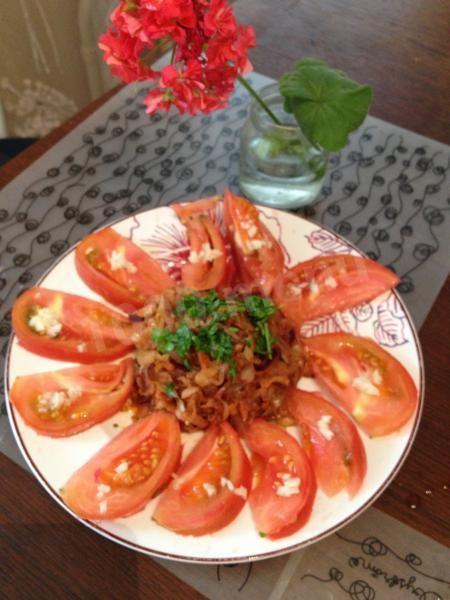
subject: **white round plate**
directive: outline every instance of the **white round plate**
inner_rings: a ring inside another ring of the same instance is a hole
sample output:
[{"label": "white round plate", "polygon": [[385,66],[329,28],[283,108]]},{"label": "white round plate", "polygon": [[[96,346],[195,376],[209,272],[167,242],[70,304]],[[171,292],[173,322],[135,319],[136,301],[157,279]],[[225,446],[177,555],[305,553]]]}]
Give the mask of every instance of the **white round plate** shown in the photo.
[{"label": "white round plate", "polygon": [[[143,511],[133,516],[113,521],[95,522],[80,520],[86,525],[106,537],[130,548],[150,554],[182,561],[218,563],[231,563],[268,558],[292,551],[317,541],[343,526],[362,512],[375,500],[391,481],[404,461],[411,446],[418,426],[423,401],[424,377],[421,353],[416,333],[408,313],[396,293],[388,292],[368,304],[305,324],[301,331],[306,336],[342,330],[373,338],[405,366],[417,385],[420,399],[416,413],[402,429],[388,436],[371,439],[361,432],[368,459],[367,475],[359,493],[350,501],[345,490],[331,499],[318,492],[310,520],[301,530],[291,536],[274,541],[258,536],[247,504],[235,521],[221,531],[193,539],[175,534],[157,525],[151,518],[156,500],[151,501]],[[129,413],[121,413],[83,433],[68,438],[56,439],[41,436],[24,424],[19,413],[7,402],[9,418],[18,444],[33,473],[53,498],[70,513],[58,494],[72,473],[130,422]],[[288,265],[327,253],[361,253],[334,233],[293,215],[272,209],[261,208],[264,221],[286,250]],[[170,208],[162,207],[121,220],[113,225],[116,230],[164,261],[169,267],[186,241],[184,229]],[[74,262],[74,250],[71,249],[55,263],[39,282],[43,286],[101,300],[77,275]],[[26,351],[13,335],[11,340],[6,363],[7,390],[17,376],[64,368],[69,364],[43,358]],[[201,434],[183,434],[185,454]],[[302,380],[299,386],[314,390],[314,382]]]}]

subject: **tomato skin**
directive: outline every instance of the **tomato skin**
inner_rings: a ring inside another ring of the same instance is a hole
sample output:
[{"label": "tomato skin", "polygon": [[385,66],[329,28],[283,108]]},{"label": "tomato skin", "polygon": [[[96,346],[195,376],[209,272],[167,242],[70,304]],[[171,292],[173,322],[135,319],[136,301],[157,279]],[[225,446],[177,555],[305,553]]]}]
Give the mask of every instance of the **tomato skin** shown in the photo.
[{"label": "tomato skin", "polygon": [[191,254],[194,253],[200,254],[205,246],[221,253],[211,261],[207,261],[203,260],[195,263],[190,262],[182,266],[181,272],[182,276],[182,281],[185,286],[196,291],[201,291],[215,288],[219,286],[225,278],[227,274],[227,253],[225,245],[225,241],[216,225],[207,217],[194,215],[188,218],[186,225],[188,232],[189,241],[191,246]]},{"label": "tomato skin", "polygon": [[[100,303],[78,296],[35,286],[23,293],[15,302],[12,313],[12,325],[21,345],[31,352],[50,358],[87,364],[111,360],[122,357],[132,349],[133,345],[131,341],[132,326],[126,317]],[[61,333],[54,337],[38,333],[28,325],[29,314],[36,308],[50,308],[62,325]]]},{"label": "tomato skin", "polygon": [[[224,219],[230,238],[240,281],[251,289],[259,290],[262,295],[270,296],[276,279],[284,269],[285,262],[283,250],[278,242],[265,225],[261,222],[258,210],[254,205],[244,198],[236,196],[226,189],[224,197]],[[252,245],[256,241],[262,245],[259,249],[253,249]]]},{"label": "tomato skin", "polygon": [[[261,470],[261,458],[264,462],[264,467],[261,473],[256,477],[256,481],[249,498],[249,502],[255,523],[260,533],[272,539],[277,539],[293,533],[306,523],[311,513],[316,493],[316,482],[313,470],[306,453],[297,441],[281,427],[267,422],[261,419],[255,419],[245,432],[245,438],[252,452],[258,455],[256,463],[257,469]],[[289,473],[293,477],[300,477],[300,483],[299,492],[287,497],[276,494],[279,473]]]},{"label": "tomato skin", "polygon": [[342,311],[357,305],[371,300],[385,291],[394,287],[399,283],[399,278],[393,272],[374,261],[361,257],[348,254],[320,256],[304,262],[299,263],[278,277],[274,287],[273,296],[275,301],[287,318],[300,325],[304,322],[338,311]]},{"label": "tomato skin", "polygon": [[[251,485],[251,468],[247,457],[237,434],[227,422],[211,426],[182,464],[174,480],[168,487],[160,499],[153,517],[159,524],[179,534],[198,536],[214,532],[224,527],[233,521],[245,505],[245,499],[219,484],[221,476],[225,477],[237,488],[244,488],[249,492]],[[222,437],[229,448],[229,468],[227,472],[219,460],[219,467],[208,468],[209,460],[214,461],[214,454],[218,449]],[[211,497],[202,492],[203,482],[210,483],[215,482],[217,492]],[[194,494],[200,488],[200,493]]]},{"label": "tomato skin", "polygon": [[[297,520],[282,528],[278,532],[268,535],[269,539],[274,540],[289,536],[293,534],[306,524],[311,515],[317,489],[315,478],[309,483],[309,491],[307,495],[307,499],[303,508],[300,512]],[[265,466],[265,461],[259,454],[253,453],[251,463],[253,473],[252,490],[256,489],[263,479]]]},{"label": "tomato skin", "polygon": [[[320,335],[304,340],[314,375],[342,406],[346,408],[357,422],[369,436],[384,436],[396,431],[409,421],[417,406],[418,400],[418,393],[412,378],[402,364],[372,340],[343,333]],[[361,391],[359,377],[375,378],[375,382],[369,379],[378,390],[378,394]]]},{"label": "tomato skin", "polygon": [[216,287],[217,293],[227,296],[231,292],[233,292],[236,279],[236,270],[234,258],[230,248],[229,244],[226,244],[226,260],[225,273],[223,278],[220,283]]},{"label": "tomato skin", "polygon": [[[102,296],[108,301],[116,305],[126,312],[131,312],[137,308],[143,307],[154,294],[160,293],[175,284],[173,280],[151,256],[132,242],[119,234],[111,228],[106,228],[85,237],[76,248],[75,257],[75,262],[78,273],[88,286]],[[125,257],[137,271],[129,272],[125,267],[113,271],[108,260],[112,253],[120,248],[123,252]]]},{"label": "tomato skin", "polygon": [[[180,431],[177,419],[173,415],[157,411],[127,427],[107,444],[84,465],[74,473],[63,488],[62,497],[67,506],[80,517],[92,520],[113,519],[131,515],[143,509],[154,495],[168,482],[179,460],[181,445]],[[107,495],[100,499],[98,497],[99,475],[111,465],[118,461],[126,459],[130,452],[139,445],[148,441],[152,444],[154,431],[158,431],[158,439],[164,444],[164,452],[156,468],[149,478],[129,486],[114,486]],[[106,501],[106,509],[101,509],[101,500]]]},{"label": "tomato skin", "polygon": [[[52,437],[65,437],[79,433],[105,420],[120,410],[129,396],[133,385],[134,377],[134,370],[132,358],[128,358],[119,363],[96,364],[89,366],[75,367],[52,372],[26,376],[16,378],[10,392],[10,400],[25,422],[40,434]],[[54,418],[45,417],[37,411],[35,404],[39,395],[48,392],[66,391],[72,389],[77,389],[81,390],[81,395],[74,399],[71,410],[64,414],[60,414]]]},{"label": "tomato skin", "polygon": [[182,223],[186,224],[190,218],[194,215],[204,214],[209,216],[212,211],[214,211],[221,200],[221,196],[218,195],[207,198],[200,199],[192,202],[174,204],[171,206]]},{"label": "tomato skin", "polygon": [[[346,488],[351,498],[359,491],[367,470],[367,461],[364,447],[356,427],[349,417],[341,410],[318,394],[292,388],[288,391],[287,400],[289,410],[297,421],[302,432],[307,441],[304,446],[312,462],[319,487],[329,496],[333,496]],[[330,417],[328,427],[332,433],[332,437],[328,439],[322,434],[318,424],[323,417]]]},{"label": "tomato skin", "polygon": [[309,486],[306,502],[305,503],[297,518],[297,520],[274,533],[273,533],[268,536],[270,540],[275,540],[292,535],[302,528],[309,520],[313,509],[317,488],[317,483],[315,478],[313,478]]}]

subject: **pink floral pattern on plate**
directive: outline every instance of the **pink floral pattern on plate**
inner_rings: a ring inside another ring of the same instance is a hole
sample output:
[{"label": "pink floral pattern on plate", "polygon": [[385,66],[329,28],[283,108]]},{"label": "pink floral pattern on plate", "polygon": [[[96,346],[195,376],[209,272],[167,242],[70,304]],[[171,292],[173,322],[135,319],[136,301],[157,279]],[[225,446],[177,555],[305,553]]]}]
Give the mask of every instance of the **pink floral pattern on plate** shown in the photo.
[{"label": "pink floral pattern on plate", "polygon": [[354,249],[342,239],[334,235],[330,232],[322,229],[317,229],[306,235],[305,236],[311,247],[323,254],[354,253]]},{"label": "pink floral pattern on plate", "polygon": [[333,315],[324,316],[304,323],[301,327],[300,332],[303,337],[310,337],[327,333],[345,332],[361,336],[360,325],[370,319],[373,314],[373,309],[371,305],[365,303],[351,309],[334,313]]},{"label": "pink floral pattern on plate", "polygon": [[186,263],[190,252],[190,248],[187,236],[186,228],[180,223],[174,223],[158,225],[151,236],[152,237],[140,239],[139,244],[154,258],[160,262],[166,272],[170,275],[177,281],[181,280],[181,266]]},{"label": "pink floral pattern on plate", "polygon": [[391,293],[385,301],[381,302],[377,309],[377,318],[373,324],[375,337],[379,344],[390,347],[393,347],[405,344],[408,340],[405,333],[406,327],[406,317],[398,300],[395,294]]},{"label": "pink floral pattern on plate", "polygon": [[[168,224],[158,225],[155,229],[150,237],[135,240],[137,244],[141,246],[157,260],[161,263],[164,269],[177,281],[181,281],[181,267],[187,262],[190,250],[186,227],[180,221],[176,220]],[[217,204],[214,209],[209,211],[208,213],[214,224],[218,227],[220,231],[224,232],[224,225],[222,204]]]}]

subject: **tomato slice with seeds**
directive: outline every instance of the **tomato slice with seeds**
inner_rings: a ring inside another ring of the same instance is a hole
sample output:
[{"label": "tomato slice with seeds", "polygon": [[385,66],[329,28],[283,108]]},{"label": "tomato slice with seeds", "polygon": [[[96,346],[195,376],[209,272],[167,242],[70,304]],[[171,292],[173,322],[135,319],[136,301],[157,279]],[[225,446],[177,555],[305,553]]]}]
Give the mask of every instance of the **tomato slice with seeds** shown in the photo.
[{"label": "tomato slice with seeds", "polygon": [[392,271],[373,261],[365,258],[348,254],[337,254],[339,255],[322,256],[300,263],[278,277],[274,287],[273,296],[275,301],[287,318],[300,325],[304,322],[338,311],[342,311],[371,300],[385,291],[394,287],[399,283],[399,278]]},{"label": "tomato slice with seeds", "polygon": [[187,219],[186,225],[191,249],[187,263],[181,267],[182,283],[189,288],[198,291],[212,289],[218,287],[227,275],[227,253],[224,239],[219,230],[210,219],[202,215],[193,215]]},{"label": "tomato slice with seeds", "polygon": [[200,199],[192,202],[173,204],[172,207],[182,223],[186,224],[190,217],[201,214],[211,217],[211,213],[215,211],[222,197],[218,195],[212,197]]},{"label": "tomato slice with seeds", "polygon": [[197,536],[213,532],[223,528],[236,518],[243,507],[251,484],[251,470],[249,462],[237,434],[227,422],[209,428],[181,466],[174,480],[165,491],[158,503],[153,518],[161,525],[179,534]]},{"label": "tomato slice with seeds", "polygon": [[253,487],[249,497],[249,501],[254,521],[261,535],[276,539],[290,535],[302,527],[308,520],[312,510],[316,492],[316,482],[313,470],[305,452],[298,442],[280,426],[269,423],[261,419],[255,419],[245,432],[245,439],[253,453],[258,456],[253,464],[257,468]]},{"label": "tomato slice with seeds", "polygon": [[130,358],[118,363],[108,363],[77,367],[16,378],[10,392],[10,400],[25,422],[36,431],[41,434],[53,437],[65,437],[81,432],[105,420],[120,410],[129,396],[133,385],[134,375],[133,362]]},{"label": "tomato slice with seeds", "polygon": [[12,324],[19,341],[28,351],[50,358],[85,363],[103,362],[124,356],[133,346],[131,339],[133,326],[125,316],[97,302],[75,295],[39,287],[34,287],[23,293],[15,302],[12,313]]},{"label": "tomato slice with seeds", "polygon": [[412,378],[402,364],[372,340],[344,333],[318,335],[304,340],[315,377],[323,384],[340,404],[348,410],[360,426],[371,436],[380,436],[392,433],[407,423],[414,413],[418,403],[418,393]]},{"label": "tomato slice with seeds", "polygon": [[302,435],[303,445],[312,462],[319,487],[329,496],[333,496],[346,488],[351,498],[359,491],[367,470],[367,463],[365,449],[356,427],[347,414],[325,399],[319,394],[291,388],[287,396],[288,409],[298,422]]},{"label": "tomato slice with seeds", "polygon": [[283,270],[285,261],[283,251],[280,245],[265,225],[261,222],[258,209],[245,198],[239,197],[226,190],[224,197],[224,220],[229,232],[229,236],[231,241],[239,278],[244,285],[258,290],[264,295],[270,295],[276,279]]},{"label": "tomato slice with seeds", "polygon": [[98,232],[92,233],[82,240],[76,249],[75,262],[78,273],[87,285],[111,303],[116,305],[126,312],[130,312],[145,305],[152,296],[159,293],[176,284],[156,260],[135,244],[111,228],[107,228]]},{"label": "tomato slice with seeds", "polygon": [[114,438],[77,471],[72,476],[62,490],[62,497],[68,507],[81,517],[92,520],[113,519],[130,515],[142,510],[154,495],[166,485],[179,461],[181,447],[180,430],[177,419],[173,415],[163,412],[155,412],[129,426]]}]

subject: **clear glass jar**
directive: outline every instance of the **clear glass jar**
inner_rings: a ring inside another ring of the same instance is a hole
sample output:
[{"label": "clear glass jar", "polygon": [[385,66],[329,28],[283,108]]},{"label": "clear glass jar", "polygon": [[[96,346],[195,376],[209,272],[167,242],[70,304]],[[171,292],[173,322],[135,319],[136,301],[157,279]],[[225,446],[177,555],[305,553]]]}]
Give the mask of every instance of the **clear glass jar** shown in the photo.
[{"label": "clear glass jar", "polygon": [[283,108],[283,99],[279,92],[278,84],[272,84],[264,88],[258,93],[283,125],[275,124],[260,105],[255,100],[251,106],[250,113],[241,133],[240,160],[240,186],[243,193],[249,198],[261,204],[277,208],[292,209],[304,206],[313,202],[320,190],[325,173],[328,154],[312,146],[302,133],[293,115],[286,113]]}]

